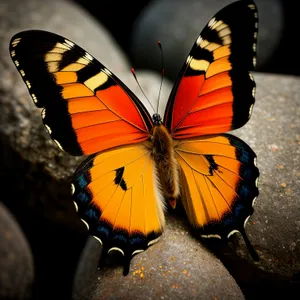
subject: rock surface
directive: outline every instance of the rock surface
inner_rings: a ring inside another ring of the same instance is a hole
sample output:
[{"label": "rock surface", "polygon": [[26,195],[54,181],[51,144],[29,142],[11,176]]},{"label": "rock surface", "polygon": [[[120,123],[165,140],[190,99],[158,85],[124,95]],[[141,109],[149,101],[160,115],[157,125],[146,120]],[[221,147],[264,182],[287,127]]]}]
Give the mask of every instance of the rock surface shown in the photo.
[{"label": "rock surface", "polygon": [[0,202],[0,241],[1,239],[0,248],[0,299],[4,299],[9,300],[18,299],[22,300],[31,299],[34,279],[34,270],[32,253],[27,241],[23,233],[15,219],[4,205]]},{"label": "rock surface", "polygon": [[244,299],[243,294],[221,262],[211,253],[196,239],[189,234],[188,228],[183,219],[170,215],[167,219],[166,229],[159,242],[149,248],[144,252],[133,258],[129,275],[126,277],[122,277],[122,268],[108,267],[99,272],[99,282],[97,288],[93,294],[92,299],[181,299]]}]

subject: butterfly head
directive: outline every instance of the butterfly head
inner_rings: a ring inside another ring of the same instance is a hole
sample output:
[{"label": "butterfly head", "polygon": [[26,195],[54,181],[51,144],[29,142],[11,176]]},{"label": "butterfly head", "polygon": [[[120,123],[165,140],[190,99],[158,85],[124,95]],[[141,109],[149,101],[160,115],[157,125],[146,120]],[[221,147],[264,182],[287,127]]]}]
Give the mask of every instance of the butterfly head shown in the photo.
[{"label": "butterfly head", "polygon": [[160,125],[162,123],[162,119],[160,115],[158,113],[154,113],[156,114],[153,114],[152,118],[154,123],[154,125]]}]

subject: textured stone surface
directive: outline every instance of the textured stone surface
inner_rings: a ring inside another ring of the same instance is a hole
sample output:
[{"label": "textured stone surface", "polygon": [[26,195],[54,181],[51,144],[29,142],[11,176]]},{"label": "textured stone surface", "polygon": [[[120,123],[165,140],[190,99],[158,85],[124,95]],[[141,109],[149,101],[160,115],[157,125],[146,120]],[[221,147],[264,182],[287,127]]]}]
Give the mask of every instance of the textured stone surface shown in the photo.
[{"label": "textured stone surface", "polygon": [[32,289],[34,277],[33,257],[32,256],[31,250],[23,233],[15,219],[4,205],[0,202],[0,279],[0,299],[21,299],[23,300],[32,298]]},{"label": "textured stone surface", "polygon": [[68,299],[71,295],[72,281],[77,261],[87,236],[87,232],[77,216],[71,200],[69,184],[73,172],[81,159],[71,158],[58,150],[56,146],[50,139],[41,121],[40,110],[36,108],[9,55],[8,48],[11,37],[17,32],[28,29],[43,29],[55,32],[67,37],[85,48],[92,54],[96,56],[113,71],[120,74],[129,68],[125,57],[105,30],[87,14],[72,2],[56,0],[52,1],[27,0],[23,1],[13,0],[2,0],[0,4],[0,67],[1,72],[0,81],[0,165],[1,175],[0,186],[2,191],[11,195],[8,199],[2,199],[16,216],[32,248],[35,260],[36,283],[35,298],[40,299],[55,299],[59,290],[61,299]]},{"label": "textured stone surface", "polygon": [[221,262],[212,254],[196,239],[189,234],[188,229],[183,219],[172,216],[168,216],[166,230],[158,243],[149,248],[144,252],[134,257],[132,261],[130,273],[127,277],[123,277],[121,268],[112,266],[111,268],[107,267],[102,271],[99,272],[99,283],[93,295],[92,299],[183,299],[244,299],[243,294]]},{"label": "textured stone surface", "polygon": [[[174,1],[170,0],[156,0],[149,3],[140,14],[136,20],[133,27],[131,42],[131,55],[136,67],[160,70],[161,66],[160,52],[156,44],[157,40],[161,41],[163,46],[165,59],[165,67],[167,76],[172,79],[175,79],[194,42],[198,35],[212,16],[225,6],[235,1],[232,0],[214,0],[216,1],[204,0],[200,1],[196,0],[185,1],[178,0]],[[258,51],[257,64],[258,69],[265,67],[270,62],[279,44],[283,34],[284,25],[282,5],[279,0],[256,0],[259,14],[259,30],[257,50]]]},{"label": "textured stone surface", "polygon": [[250,122],[243,128],[234,133],[247,142],[256,151],[258,158],[258,165],[260,169],[260,193],[255,206],[255,213],[249,224],[252,242],[256,245],[262,261],[261,266],[268,271],[291,276],[295,271],[300,270],[300,144],[300,79],[296,77],[260,74],[255,74],[257,85],[257,97]]}]

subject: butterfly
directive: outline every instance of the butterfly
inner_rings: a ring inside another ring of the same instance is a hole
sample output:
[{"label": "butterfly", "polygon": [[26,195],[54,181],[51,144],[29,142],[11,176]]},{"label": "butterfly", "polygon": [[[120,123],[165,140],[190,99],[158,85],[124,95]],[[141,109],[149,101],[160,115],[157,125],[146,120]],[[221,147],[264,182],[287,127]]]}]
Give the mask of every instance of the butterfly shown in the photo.
[{"label": "butterfly", "polygon": [[256,45],[258,29],[258,18],[256,6],[252,1],[237,1],[220,10],[208,23],[196,40],[179,73],[169,97],[163,118],[156,112],[151,116],[140,100],[108,69],[83,49],[68,39],[53,33],[37,30],[23,31],[12,37],[10,44],[11,57],[27,87],[36,106],[41,109],[43,122],[51,137],[61,150],[75,156],[88,155],[75,172],[71,187],[75,207],[81,219],[91,233],[101,244],[103,250],[99,265],[103,266],[108,253],[118,250],[124,257],[124,275],[128,274],[131,258],[156,242],[162,234],[165,223],[164,213],[167,205],[174,207],[180,201],[191,226],[196,229],[201,237],[229,238],[234,232],[240,232],[253,257],[258,257],[245,232],[246,222],[253,212],[253,205],[258,195],[258,183],[259,171],[256,165],[256,155],[250,147],[240,139],[227,133],[244,125],[250,119],[255,99],[255,83],[250,71],[254,68],[256,61]]}]

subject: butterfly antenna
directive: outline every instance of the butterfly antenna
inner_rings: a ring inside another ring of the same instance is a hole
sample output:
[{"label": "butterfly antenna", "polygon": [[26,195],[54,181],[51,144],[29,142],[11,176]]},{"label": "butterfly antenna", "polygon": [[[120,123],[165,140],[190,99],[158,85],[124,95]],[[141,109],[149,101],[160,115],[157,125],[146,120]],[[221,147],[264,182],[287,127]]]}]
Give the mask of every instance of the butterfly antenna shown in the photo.
[{"label": "butterfly antenna", "polygon": [[160,49],[161,53],[161,58],[162,64],[161,71],[162,69],[161,74],[161,81],[159,91],[157,104],[157,108],[156,112],[158,113],[160,97],[161,96],[161,92],[163,83],[164,75],[164,58],[162,46],[160,41],[157,42],[157,43]]},{"label": "butterfly antenna", "polygon": [[134,78],[138,85],[140,89],[144,96],[147,100],[154,112],[155,112],[155,110],[152,104],[146,95],[139,82],[136,75],[135,70],[134,68],[131,68],[131,71],[134,77]]}]

